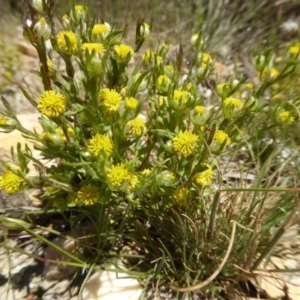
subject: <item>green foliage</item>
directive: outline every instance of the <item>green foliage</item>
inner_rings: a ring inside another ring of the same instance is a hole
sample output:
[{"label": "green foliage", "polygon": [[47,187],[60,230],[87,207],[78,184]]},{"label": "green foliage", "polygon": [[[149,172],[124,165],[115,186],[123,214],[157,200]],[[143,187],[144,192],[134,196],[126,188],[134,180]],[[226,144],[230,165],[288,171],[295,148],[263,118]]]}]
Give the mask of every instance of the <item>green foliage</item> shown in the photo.
[{"label": "green foliage", "polygon": [[[27,139],[36,141],[36,149],[53,162],[49,168],[32,156],[28,146],[23,151],[19,145],[14,160],[19,168],[5,166],[7,170],[0,178],[0,187],[12,192],[19,188],[40,187],[47,209],[73,215],[72,226],[87,220],[95,226],[96,234],[89,244],[81,246],[92,251],[94,260],[87,263],[91,265],[112,256],[110,250],[117,240],[138,248],[143,257],[134,268],[148,277],[169,283],[172,289],[179,291],[192,291],[201,287],[212,292],[225,280],[239,281],[245,278],[242,270],[252,273],[276,244],[287,228],[296,222],[295,208],[300,204],[295,199],[296,186],[293,172],[295,155],[290,153],[287,159],[279,154],[290,145],[296,146],[298,142],[291,129],[299,119],[297,97],[290,97],[286,101],[266,98],[286,91],[285,85],[299,70],[298,54],[286,54],[277,66],[276,55],[270,50],[258,53],[253,60],[261,83],[256,85],[237,75],[223,83],[217,83],[209,102],[201,89],[214,70],[215,60],[204,50],[203,35],[197,34],[192,37],[195,64],[188,68],[184,65],[183,46],[178,48],[177,56],[169,55],[169,46],[162,44],[155,50],[140,50],[150,31],[150,26],[138,19],[136,30],[136,44],[129,46],[123,42],[127,27],[119,28],[90,19],[87,6],[77,6],[70,0],[70,12],[61,19],[62,31],[53,27],[53,1],[44,1],[36,5],[45,4],[41,13],[45,18],[34,17],[32,25],[24,28],[26,35],[38,51],[41,67],[38,73],[46,90],[35,100],[28,91],[23,90],[24,95],[33,106],[41,112],[42,132],[29,132],[23,128],[7,102],[3,99],[6,109],[0,122],[0,127],[5,131],[16,129],[24,133]],[[240,179],[237,186],[230,187],[225,176],[233,162],[240,168]],[[44,46],[47,30],[51,29],[52,51],[48,52]],[[254,164],[256,172],[255,180],[247,184],[247,176]],[[28,165],[31,161],[37,166],[38,174],[30,174]],[[274,228],[279,228],[275,239],[270,235]],[[8,122],[13,123],[14,128],[8,128]],[[277,180],[283,173],[285,180]],[[143,51],[142,57],[138,56],[137,51]],[[292,84],[288,92],[296,86]]]}]

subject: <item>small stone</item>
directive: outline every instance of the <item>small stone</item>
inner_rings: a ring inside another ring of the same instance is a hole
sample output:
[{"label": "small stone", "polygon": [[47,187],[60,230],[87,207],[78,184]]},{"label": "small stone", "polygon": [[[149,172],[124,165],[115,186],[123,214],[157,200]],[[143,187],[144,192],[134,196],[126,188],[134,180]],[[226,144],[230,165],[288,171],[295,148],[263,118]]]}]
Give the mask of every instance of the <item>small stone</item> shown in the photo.
[{"label": "small stone", "polygon": [[[118,299],[135,300],[139,300],[142,293],[142,288],[136,279],[130,278],[124,273],[118,273],[111,271],[102,271],[102,270],[94,273],[89,279],[83,289],[82,296],[82,300],[113,300]],[[115,265],[107,265],[106,267],[110,269],[115,269]],[[118,263],[119,267],[123,269],[122,263]]]}]

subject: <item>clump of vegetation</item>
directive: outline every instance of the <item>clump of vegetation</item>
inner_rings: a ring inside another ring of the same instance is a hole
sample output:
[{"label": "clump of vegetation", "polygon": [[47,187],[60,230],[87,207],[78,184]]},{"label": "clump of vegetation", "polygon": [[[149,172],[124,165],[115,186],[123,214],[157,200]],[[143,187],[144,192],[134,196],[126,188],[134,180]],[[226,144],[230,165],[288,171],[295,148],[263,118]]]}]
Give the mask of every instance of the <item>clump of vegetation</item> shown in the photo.
[{"label": "clump of vegetation", "polygon": [[[129,256],[135,276],[149,280],[158,280],[178,292],[197,292],[213,297],[230,297],[239,283],[245,281],[266,262],[285,231],[300,220],[296,213],[299,208],[296,185],[299,179],[296,153],[289,150],[298,148],[297,137],[293,129],[299,118],[299,103],[296,97],[277,96],[286,90],[286,82],[290,82],[290,90],[296,87],[293,77],[299,70],[299,49],[289,48],[281,59],[270,50],[260,52],[252,58],[260,83],[256,85],[237,74],[225,82],[217,82],[209,102],[200,89],[210,77],[214,69],[215,58],[205,51],[205,38],[200,32],[192,36],[195,64],[187,68],[183,62],[183,46],[179,46],[176,58],[169,55],[169,46],[162,43],[155,49],[142,49],[143,43],[150,33],[151,27],[142,20],[137,20],[135,45],[124,44],[125,28],[116,28],[108,23],[90,19],[88,7],[70,2],[70,12],[60,18],[62,29],[55,28],[53,21],[53,0],[31,2],[31,26],[24,24],[24,33],[38,51],[41,68],[37,74],[43,82],[44,90],[36,100],[24,89],[24,96],[41,114],[42,132],[30,132],[22,126],[8,102],[2,98],[6,111],[1,112],[0,128],[7,133],[17,129],[36,144],[35,148],[52,161],[50,168],[31,155],[30,148],[18,145],[12,153],[16,168],[3,163],[4,171],[0,178],[0,187],[10,194],[34,187],[41,190],[40,198],[44,201],[43,213],[55,211],[67,216],[72,228],[86,221],[94,225],[93,239],[79,246],[89,251],[89,255],[75,258],[75,263],[83,268],[91,268],[96,264],[114,257]],[[136,256],[111,250],[120,241],[136,250]],[[233,163],[239,172],[238,181],[231,186],[227,175]],[[25,223],[4,217],[0,221],[7,226],[14,222],[24,230],[33,233]],[[29,173],[29,163],[34,163],[39,174]],[[50,39],[53,50],[47,51],[45,41]],[[136,52],[142,52],[141,59],[136,59]],[[65,65],[65,71],[60,71],[59,65]],[[248,180],[250,172],[255,174]],[[34,233],[34,237],[45,239]]]}]

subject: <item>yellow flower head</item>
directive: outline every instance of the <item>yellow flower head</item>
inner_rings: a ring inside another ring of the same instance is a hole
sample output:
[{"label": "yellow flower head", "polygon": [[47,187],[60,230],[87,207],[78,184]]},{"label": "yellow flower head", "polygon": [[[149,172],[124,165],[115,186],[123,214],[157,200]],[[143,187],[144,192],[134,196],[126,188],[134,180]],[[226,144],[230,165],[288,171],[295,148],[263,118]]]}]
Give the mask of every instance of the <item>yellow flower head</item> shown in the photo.
[{"label": "yellow flower head", "polygon": [[295,45],[290,47],[288,50],[289,54],[295,56],[299,55],[300,51],[300,45],[299,43]]},{"label": "yellow flower head", "polygon": [[262,72],[262,77],[267,79],[268,80],[274,80],[278,77],[280,73],[276,68],[272,67],[270,68],[266,67]]},{"label": "yellow flower head", "polygon": [[223,90],[230,90],[230,84],[226,83],[219,83],[216,87],[217,92],[220,94],[222,94]]},{"label": "yellow flower head", "polygon": [[117,58],[119,62],[126,62],[126,61],[131,59],[131,58],[134,54],[134,50],[129,46],[124,44],[120,44],[115,46],[115,51],[117,55]]},{"label": "yellow flower head", "polygon": [[173,93],[174,100],[179,101],[177,102],[182,101],[184,103],[186,103],[188,100],[189,95],[188,91],[187,91],[180,89],[176,89],[178,90],[174,90],[174,95]]},{"label": "yellow flower head", "polygon": [[92,53],[92,51],[95,51],[96,54],[100,54],[104,52],[105,50],[105,46],[104,48],[103,44],[99,43],[84,43],[81,48],[83,52],[84,51],[89,51],[87,52]]},{"label": "yellow flower head", "polygon": [[219,130],[217,130],[215,134],[214,139],[219,145],[222,145],[226,139],[226,144],[227,146],[231,144],[231,140],[227,134],[223,131]]},{"label": "yellow flower head", "polygon": [[279,114],[279,119],[282,123],[291,124],[294,120],[294,118],[289,111],[284,111]]},{"label": "yellow flower head", "polygon": [[20,191],[24,185],[25,184],[25,180],[12,172],[8,170],[7,169],[0,177],[0,189],[4,189],[5,190],[7,194],[13,194]]},{"label": "yellow flower head", "polygon": [[118,111],[122,98],[120,94],[113,89],[111,89],[105,88],[100,91],[100,100],[101,102],[105,107],[108,111],[112,111],[114,112]]},{"label": "yellow flower head", "polygon": [[[67,139],[63,130],[61,127],[59,127],[55,129],[56,132],[60,137],[62,141],[66,141]],[[73,137],[75,134],[74,129],[69,126],[68,125],[67,132],[67,133],[69,137]]]},{"label": "yellow flower head", "polygon": [[160,75],[157,80],[158,84],[161,85],[166,85],[170,83],[170,78],[169,80],[168,76],[164,75]]},{"label": "yellow flower head", "polygon": [[208,168],[204,171],[197,174],[195,178],[196,183],[203,186],[207,186],[211,184],[212,182],[213,177],[213,173],[212,169],[208,166],[207,166]]},{"label": "yellow flower head", "polygon": [[174,191],[173,196],[176,201],[178,205],[182,207],[187,205],[187,203],[189,192],[187,188],[178,188]]},{"label": "yellow flower head", "polygon": [[4,117],[0,117],[0,125],[6,125],[7,123],[7,119]]},{"label": "yellow flower head", "polygon": [[125,100],[125,107],[131,110],[135,110],[138,104],[138,102],[135,98],[131,97],[126,97]]},{"label": "yellow flower head", "polygon": [[119,164],[115,165],[112,165],[107,171],[107,177],[110,181],[112,185],[116,188],[124,191],[133,189],[136,185],[138,183],[138,179],[137,176],[132,173],[125,168],[124,164]]},{"label": "yellow flower head", "polygon": [[146,23],[143,23],[140,28],[140,35],[144,38],[149,36],[150,34],[150,25]]},{"label": "yellow flower head", "polygon": [[77,192],[77,196],[75,200],[75,202],[79,204],[79,205],[83,205],[88,206],[96,204],[98,202],[99,202],[100,197],[100,193],[98,189],[95,185],[89,184],[88,185],[81,187],[79,191]]},{"label": "yellow flower head", "polygon": [[42,114],[49,117],[57,117],[62,114],[65,110],[67,102],[66,98],[63,95],[52,90],[48,90],[50,91],[46,91],[42,94],[40,96],[38,100],[38,103],[37,107]]},{"label": "yellow flower head", "polygon": [[180,131],[177,137],[173,138],[173,140],[172,141],[174,150],[185,157],[189,156],[190,155],[196,150],[197,146],[198,136],[194,134],[190,131],[186,131],[184,132]]},{"label": "yellow flower head", "polygon": [[71,55],[77,52],[78,48],[77,43],[77,39],[75,34],[71,31],[62,31],[57,34],[57,42],[59,49],[67,54]]},{"label": "yellow flower head", "polygon": [[142,57],[143,61],[148,62],[152,61],[156,56],[156,55],[155,51],[151,50],[147,50],[149,51],[146,51],[144,55]]},{"label": "yellow flower head", "polygon": [[200,115],[204,115],[206,112],[206,108],[203,106],[196,106],[194,109],[195,113]]},{"label": "yellow flower head", "polygon": [[145,123],[143,119],[139,117],[136,117],[136,118],[130,121],[126,124],[127,129],[128,127],[128,132],[133,135],[136,136],[140,136],[145,133],[146,129]]},{"label": "yellow flower head", "polygon": [[103,23],[105,24],[95,24],[92,30],[92,35],[96,37],[100,36],[105,37],[106,37],[111,30],[111,26],[107,23]]},{"label": "yellow flower head", "polygon": [[148,178],[153,174],[154,170],[155,169],[151,168],[149,169],[145,169],[142,171],[142,175],[146,177],[147,178]]},{"label": "yellow flower head", "polygon": [[226,98],[223,102],[223,105],[226,107],[230,106],[236,108],[241,108],[245,105],[244,104],[241,100],[231,97],[230,98]]},{"label": "yellow flower head", "polygon": [[105,150],[104,151],[107,156],[109,156],[112,154],[113,150],[113,145],[110,138],[108,136],[104,135],[96,134],[96,135],[92,137],[93,138],[89,140],[88,149],[89,152],[96,156],[100,153],[101,150]]},{"label": "yellow flower head", "polygon": [[200,63],[202,68],[205,69],[213,63],[213,60],[211,56],[207,53],[199,53],[197,59],[198,57],[198,62]]}]

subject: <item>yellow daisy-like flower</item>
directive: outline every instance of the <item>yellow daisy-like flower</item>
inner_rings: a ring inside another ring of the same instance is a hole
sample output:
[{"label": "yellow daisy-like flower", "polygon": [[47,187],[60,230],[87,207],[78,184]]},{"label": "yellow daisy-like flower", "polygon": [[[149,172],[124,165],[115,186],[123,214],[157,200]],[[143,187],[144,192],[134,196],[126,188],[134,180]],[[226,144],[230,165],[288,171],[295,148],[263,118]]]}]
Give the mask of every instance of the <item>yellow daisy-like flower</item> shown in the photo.
[{"label": "yellow daisy-like flower", "polygon": [[231,97],[230,98],[226,98],[223,102],[223,103],[225,107],[231,106],[235,108],[241,108],[245,105],[244,104],[241,100]]},{"label": "yellow daisy-like flower", "polygon": [[180,89],[176,89],[178,90],[174,90],[174,95],[173,93],[174,100],[179,101],[183,101],[181,102],[186,103],[188,100],[189,95],[188,91],[187,91]]},{"label": "yellow daisy-like flower", "polygon": [[134,50],[130,46],[123,44],[119,44],[121,45],[116,45],[115,48],[114,48],[117,55],[118,60],[121,62],[127,61],[127,59],[130,59],[134,54]]},{"label": "yellow daisy-like flower", "polygon": [[4,189],[5,190],[7,194],[13,194],[20,191],[24,184],[25,184],[25,180],[12,172],[8,170],[1,175],[3,176],[0,176],[0,189]]},{"label": "yellow daisy-like flower", "polygon": [[83,52],[84,51],[89,51],[87,52],[92,53],[92,51],[95,51],[95,53],[100,54],[104,52],[105,50],[105,48],[103,44],[99,43],[84,43],[81,48]]},{"label": "yellow daisy-like flower", "polygon": [[179,206],[182,206],[180,207],[186,206],[188,198],[189,192],[187,188],[178,188],[174,191],[173,196]]},{"label": "yellow daisy-like flower", "polygon": [[196,150],[197,146],[198,136],[194,134],[190,131],[186,131],[184,132],[180,131],[177,137],[173,138],[172,142],[174,150],[185,157],[189,156],[190,155]]},{"label": "yellow daisy-like flower", "polygon": [[230,90],[230,85],[227,83],[219,83],[216,87],[217,92],[218,94],[222,94],[224,90],[226,91]]},{"label": "yellow daisy-like flower", "polygon": [[138,104],[137,98],[136,100],[134,97],[126,97],[125,100],[125,107],[131,110],[135,110]]},{"label": "yellow daisy-like flower", "polygon": [[103,36],[103,37],[107,36],[110,31],[111,31],[111,26],[107,23],[103,23],[105,24],[95,24],[92,30],[92,35],[96,37],[99,36]]},{"label": "yellow daisy-like flower", "polygon": [[112,154],[113,150],[113,145],[110,138],[108,136],[104,135],[96,134],[97,135],[93,136],[91,140],[89,140],[88,149],[89,152],[96,156],[100,153],[101,150],[105,150],[104,151],[107,156],[109,156]]},{"label": "yellow daisy-like flower", "polygon": [[105,107],[110,111],[118,111],[122,98],[120,94],[113,89],[111,89],[105,88],[100,91],[100,100]]},{"label": "yellow daisy-like flower", "polygon": [[136,118],[128,122],[126,125],[128,129],[129,133],[135,136],[139,136],[146,132],[146,128],[145,123],[143,119],[139,117],[136,117]]},{"label": "yellow daisy-like flower", "polygon": [[294,120],[294,118],[289,111],[284,111],[279,114],[279,119],[282,123],[291,124]]},{"label": "yellow daisy-like flower", "polygon": [[116,165],[112,165],[107,171],[107,177],[110,181],[113,186],[117,188],[125,191],[126,190],[130,190],[134,188],[138,182],[138,180],[137,176],[132,173],[125,168],[124,164],[118,164]]},{"label": "yellow daisy-like flower", "polygon": [[226,144],[227,146],[231,144],[231,140],[227,134],[226,132],[225,134],[225,132],[221,130],[217,130],[215,134],[214,139],[219,145],[222,145],[226,139]]},{"label": "yellow daisy-like flower", "polygon": [[89,184],[88,185],[81,187],[81,189],[77,192],[77,196],[75,200],[75,202],[79,204],[80,205],[90,206],[95,204],[98,202],[99,202],[100,197],[100,193],[98,187],[94,186],[96,185]]},{"label": "yellow daisy-like flower", "polygon": [[204,171],[200,173],[197,174],[195,178],[196,183],[203,186],[207,186],[211,184],[212,182],[213,177],[213,173],[212,169],[208,166],[207,167],[209,168]]},{"label": "yellow daisy-like flower", "polygon": [[[77,52],[78,48],[77,43],[77,38],[74,32],[70,31],[62,31],[57,34],[57,42],[58,46],[61,50],[67,54],[71,55]],[[69,43],[66,41],[69,40]]]},{"label": "yellow daisy-like flower", "polygon": [[48,90],[50,91],[46,91],[42,94],[40,96],[38,100],[38,103],[37,107],[42,114],[49,117],[57,117],[62,114],[65,110],[67,102],[66,98],[63,95],[52,90]]}]

